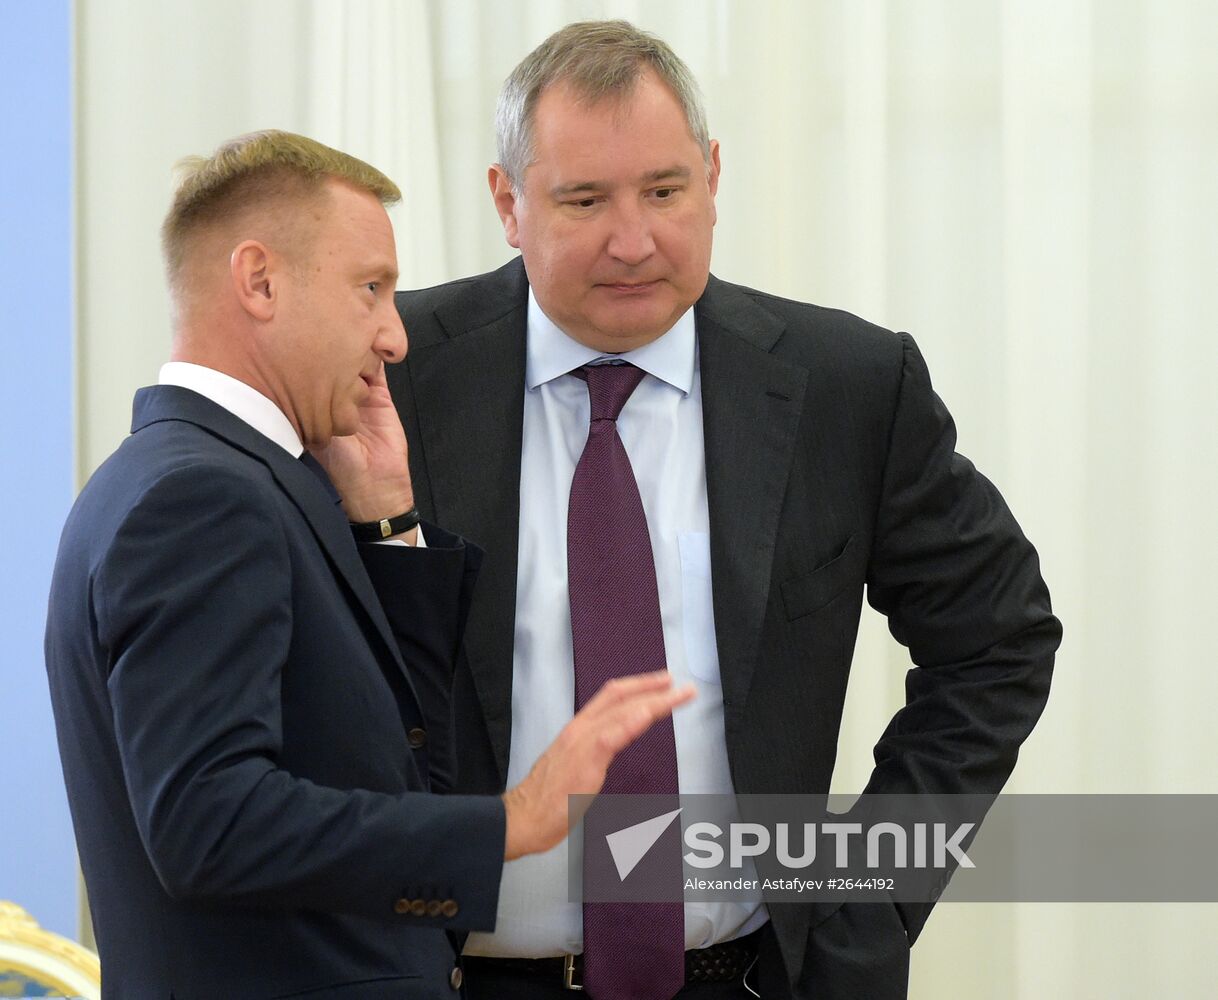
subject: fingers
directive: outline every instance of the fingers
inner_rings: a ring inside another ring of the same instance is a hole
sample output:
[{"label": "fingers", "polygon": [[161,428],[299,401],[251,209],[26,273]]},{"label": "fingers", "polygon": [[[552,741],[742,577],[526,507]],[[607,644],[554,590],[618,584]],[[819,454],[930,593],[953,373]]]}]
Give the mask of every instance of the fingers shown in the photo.
[{"label": "fingers", "polygon": [[613,758],[655,723],[695,696],[693,684],[674,687],[667,671],[618,678],[607,683],[568,724],[523,781],[504,795],[508,821],[508,836],[504,851],[507,859],[548,849],[565,837],[570,819],[567,809],[568,795],[595,795],[600,791]]},{"label": "fingers", "polygon": [[[611,704],[595,722],[598,728],[602,750],[611,759],[658,721],[667,716],[678,706],[689,701],[696,691],[691,683],[676,689],[667,680],[660,690],[651,690],[645,687],[640,691],[629,693]],[[606,760],[606,769],[610,760]]]},{"label": "fingers", "polygon": [[589,755],[588,764],[599,769],[607,768],[612,758],[657,721],[671,713],[674,708],[690,700],[696,692],[692,684],[673,688],[671,675],[665,670],[650,673],[626,676],[608,681],[578,713],[563,732],[569,742],[577,746],[582,742],[589,742],[600,753]]},{"label": "fingers", "polygon": [[671,674],[666,670],[619,677],[606,682],[581,710],[595,715],[615,705],[632,699],[640,695],[671,688],[672,682]]},{"label": "fingers", "polygon": [[610,759],[657,721],[669,714],[675,707],[690,700],[696,692],[692,684],[673,688],[671,676],[666,670],[617,678],[606,683],[576,716],[574,721],[577,727],[587,726],[595,731],[603,751],[608,753]]}]

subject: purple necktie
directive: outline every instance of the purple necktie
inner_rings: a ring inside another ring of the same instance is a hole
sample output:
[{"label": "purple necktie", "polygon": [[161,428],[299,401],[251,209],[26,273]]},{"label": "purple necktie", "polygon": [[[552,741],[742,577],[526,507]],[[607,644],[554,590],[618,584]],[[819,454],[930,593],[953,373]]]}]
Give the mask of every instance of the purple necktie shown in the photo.
[{"label": "purple necktie", "polygon": [[[655,570],[647,523],[635,477],[616,427],[617,416],[645,373],[631,364],[589,365],[573,373],[587,381],[591,413],[589,435],[572,480],[568,517],[568,575],[573,637],[576,711],[583,706],[609,679],[667,668]],[[583,908],[584,950],[584,987],[593,1000],[670,1000],[684,985],[684,913],[681,901],[653,903],[629,902],[585,902]],[[669,795],[676,809],[678,788],[674,733],[671,717],[658,722],[613,760],[601,794]],[[679,900],[681,882],[679,824],[674,824],[651,850],[668,850],[672,860],[664,866],[664,881],[672,880]]]}]

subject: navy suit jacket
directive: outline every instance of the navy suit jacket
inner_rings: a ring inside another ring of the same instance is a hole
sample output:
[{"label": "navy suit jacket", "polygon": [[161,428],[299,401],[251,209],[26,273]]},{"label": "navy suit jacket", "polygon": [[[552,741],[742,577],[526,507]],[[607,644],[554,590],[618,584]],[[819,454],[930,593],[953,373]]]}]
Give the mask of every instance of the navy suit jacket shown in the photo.
[{"label": "navy suit jacket", "polygon": [[104,996],[126,998],[449,997],[454,954],[447,932],[492,928],[505,843],[503,807],[496,797],[428,794],[450,784],[451,672],[480,553],[429,524],[427,550],[355,545],[329,482],[216,404],[184,388],[155,386],[136,396],[133,433],[88,482],[66,523],[53,579],[46,642],[47,664],[65,777],[101,957]]},{"label": "navy suit jacket", "polygon": [[[829,789],[863,593],[912,655],[906,702],[877,743],[870,793],[997,793],[1014,767],[1018,749],[1043,710],[1060,635],[1035,554],[996,489],[955,449],[955,429],[911,337],[882,329],[846,313],[768,295],[711,277],[695,309],[701,377],[714,610],[729,763],[736,793],[825,794]],[[420,510],[483,546],[487,555],[464,642],[455,691],[459,739],[459,788],[492,791],[504,786],[509,748],[528,284],[519,257],[496,271],[424,290],[398,293],[398,305],[412,344],[406,362],[390,367],[387,376],[410,440],[412,475]],[[930,905],[773,904],[761,966],[764,996],[877,997],[904,995],[905,944],[918,936]]]}]

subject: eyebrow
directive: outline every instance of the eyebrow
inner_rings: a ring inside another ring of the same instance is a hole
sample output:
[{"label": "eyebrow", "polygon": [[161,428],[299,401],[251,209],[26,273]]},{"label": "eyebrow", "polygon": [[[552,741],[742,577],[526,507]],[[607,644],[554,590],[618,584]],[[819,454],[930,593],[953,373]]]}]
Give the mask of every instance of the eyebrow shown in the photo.
[{"label": "eyebrow", "polygon": [[[581,181],[552,188],[550,192],[551,196],[557,198],[579,193],[592,192],[603,190],[611,186],[608,181]],[[668,180],[688,180],[692,174],[688,168],[680,166],[673,166],[647,172],[640,177],[640,183],[645,184]]]}]

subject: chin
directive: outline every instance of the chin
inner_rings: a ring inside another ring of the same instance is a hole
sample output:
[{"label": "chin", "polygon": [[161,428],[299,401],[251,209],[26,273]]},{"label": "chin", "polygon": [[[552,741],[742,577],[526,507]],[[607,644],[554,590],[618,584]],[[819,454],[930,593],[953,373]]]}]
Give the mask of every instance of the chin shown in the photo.
[{"label": "chin", "polygon": [[639,348],[656,340],[669,329],[669,325],[654,323],[640,323],[629,325],[621,323],[602,328],[596,335],[597,343],[592,344],[596,349],[611,353],[622,353]]},{"label": "chin", "polygon": [[613,341],[630,341],[634,347],[656,340],[673,326],[684,310],[663,309],[665,310],[649,309],[645,310],[624,310],[599,318],[598,327],[602,339]]}]

